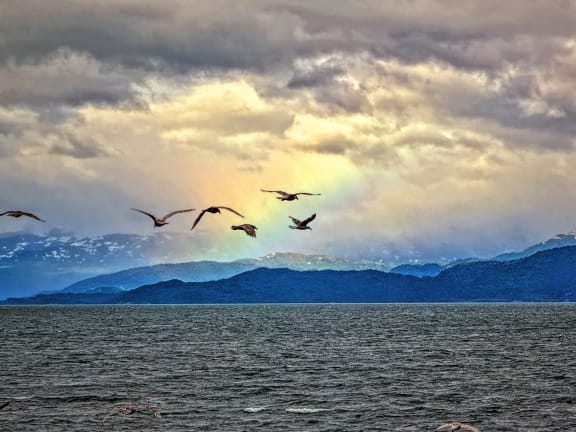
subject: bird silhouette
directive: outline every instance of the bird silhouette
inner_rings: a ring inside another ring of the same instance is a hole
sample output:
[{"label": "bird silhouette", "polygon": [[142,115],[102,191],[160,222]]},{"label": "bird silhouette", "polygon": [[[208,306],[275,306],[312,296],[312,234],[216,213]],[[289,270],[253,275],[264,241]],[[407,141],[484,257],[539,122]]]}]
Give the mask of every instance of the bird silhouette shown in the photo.
[{"label": "bird silhouette", "polygon": [[134,210],[150,217],[154,222],[154,227],[161,227],[167,224],[168,224],[167,219],[177,214],[194,211],[196,209],[187,209],[174,211],[172,212],[167,214],[161,218],[158,218],[152,214],[142,210],[133,208],[131,209]]},{"label": "bird silhouette", "polygon": [[0,411],[6,408],[10,405],[10,401],[7,401],[0,404]]},{"label": "bird silhouette", "polygon": [[481,431],[477,428],[471,425],[458,422],[452,422],[444,424],[436,428],[436,431],[464,431],[479,432]]},{"label": "bird silhouette", "polygon": [[231,226],[232,231],[233,230],[243,230],[247,235],[252,237],[256,237],[256,233],[257,227],[251,224],[243,224],[241,225],[235,225]]},{"label": "bird silhouette", "polygon": [[18,218],[24,216],[37,220],[41,222],[45,222],[45,221],[32,213],[20,211],[18,210],[9,210],[11,211],[6,211],[2,213],[0,213],[0,216],[8,216]]},{"label": "bird silhouette", "polygon": [[193,230],[199,222],[205,213],[221,214],[220,209],[224,209],[236,214],[237,215],[243,218],[245,217],[233,209],[228,207],[222,206],[212,206],[201,211],[201,212],[194,222],[193,227],[192,225],[191,230]]},{"label": "bird silhouette", "polygon": [[309,230],[313,229],[307,225],[316,218],[316,214],[314,214],[308,218],[301,221],[291,216],[288,217],[293,221],[294,225],[290,225],[289,227],[293,229],[304,230],[311,229]]},{"label": "bird silhouette", "polygon": [[281,196],[275,197],[278,199],[282,201],[289,201],[298,200],[298,195],[313,195],[318,196],[322,194],[308,193],[309,192],[288,193],[283,191],[277,190],[267,190],[261,189],[262,192],[267,192],[276,193],[280,195]]}]

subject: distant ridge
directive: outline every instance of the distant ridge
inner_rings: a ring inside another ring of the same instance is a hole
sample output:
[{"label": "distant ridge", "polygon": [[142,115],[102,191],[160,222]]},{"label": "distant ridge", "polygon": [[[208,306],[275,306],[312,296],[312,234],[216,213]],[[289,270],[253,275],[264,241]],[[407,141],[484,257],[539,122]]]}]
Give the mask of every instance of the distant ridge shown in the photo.
[{"label": "distant ridge", "polygon": [[150,284],[170,279],[178,279],[189,282],[200,282],[227,278],[243,272],[261,267],[272,268],[287,268],[295,270],[323,269],[342,270],[354,270],[377,269],[386,270],[388,266],[379,262],[364,260],[341,259],[324,255],[311,255],[292,253],[277,253],[269,254],[259,258],[237,260],[229,262],[201,261],[173,264],[163,264],[133,268],[109,274],[101,275],[80,281],[62,290],[62,292],[75,293],[83,292],[103,286],[114,286],[124,290],[132,289],[145,284]]},{"label": "distant ridge", "polygon": [[174,280],[147,285],[128,291],[117,293],[110,292],[81,294],[63,293],[37,296],[25,299],[9,299],[2,304],[40,304],[69,303],[88,304],[101,303],[124,304],[189,304],[224,303],[334,303],[427,302],[557,302],[576,301],[576,247],[569,246],[539,252],[528,257],[510,261],[486,261],[460,264],[445,270],[437,276],[421,278],[372,270],[341,270],[298,271],[286,269],[271,269],[261,268],[245,272],[227,279],[205,282],[185,282]]}]

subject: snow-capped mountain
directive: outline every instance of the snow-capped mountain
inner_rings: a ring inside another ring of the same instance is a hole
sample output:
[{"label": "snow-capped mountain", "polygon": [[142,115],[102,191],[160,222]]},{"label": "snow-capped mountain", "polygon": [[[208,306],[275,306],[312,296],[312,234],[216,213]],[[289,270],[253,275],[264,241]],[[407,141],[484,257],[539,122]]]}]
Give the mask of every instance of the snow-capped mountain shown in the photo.
[{"label": "snow-capped mountain", "polygon": [[70,233],[54,230],[45,235],[37,235],[25,233],[5,233],[0,235],[0,298],[16,295],[21,296],[48,290],[60,289],[81,279],[126,268],[160,263],[190,261],[194,258],[191,252],[197,251],[197,247],[191,247],[191,240],[189,235],[177,233],[157,233],[145,236],[134,234],[113,234],[96,237],[78,237]]},{"label": "snow-capped mountain", "polygon": [[190,249],[190,239],[187,235],[172,233],[157,233],[153,235],[144,236],[133,234],[112,234],[90,238],[79,238],[70,233],[54,230],[44,236],[22,233],[0,234],[0,265],[12,265],[32,261],[36,263],[41,262],[56,264],[60,263],[80,265],[105,265],[110,264],[119,265],[123,262],[134,264],[147,264],[155,261],[160,262],[186,259],[186,251]]},{"label": "snow-capped mountain", "polygon": [[576,232],[574,230],[566,234],[558,234],[551,238],[529,247],[521,252],[514,252],[502,254],[495,257],[494,260],[502,261],[506,261],[518,259],[533,255],[534,254],[541,251],[568,246],[576,246]]},{"label": "snow-capped mountain", "polygon": [[320,255],[280,252],[274,252],[258,258],[241,259],[234,262],[240,263],[251,264],[257,267],[276,268],[289,268],[295,270],[361,270],[372,269],[385,271],[390,268],[391,264],[380,260],[366,260],[342,258],[324,255]]}]

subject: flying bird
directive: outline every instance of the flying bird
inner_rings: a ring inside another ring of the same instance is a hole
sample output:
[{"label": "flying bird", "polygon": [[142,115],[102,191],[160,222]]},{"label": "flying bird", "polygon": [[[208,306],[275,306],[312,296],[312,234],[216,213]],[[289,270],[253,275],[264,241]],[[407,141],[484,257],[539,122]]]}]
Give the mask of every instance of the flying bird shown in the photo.
[{"label": "flying bird", "polygon": [[288,217],[293,221],[294,225],[290,225],[289,227],[293,229],[304,230],[311,229],[309,230],[313,229],[307,225],[316,218],[316,214],[313,214],[313,215],[306,219],[302,221],[299,220],[291,216]]},{"label": "flying bird", "polygon": [[196,209],[187,209],[174,211],[170,213],[167,214],[161,218],[158,218],[150,213],[149,213],[145,211],[133,208],[131,209],[134,210],[150,217],[154,222],[154,227],[160,227],[165,225],[168,224],[167,219],[177,214],[194,211]]},{"label": "flying bird", "polygon": [[464,431],[479,432],[481,431],[477,428],[471,425],[458,422],[451,422],[442,425],[437,428],[436,427],[436,431],[442,431],[440,430],[449,431]]},{"label": "flying bird", "polygon": [[4,409],[10,405],[10,401],[7,401],[0,404],[0,411]]},{"label": "flying bird", "polygon": [[259,229],[255,226],[250,224],[243,224],[241,225],[235,225],[231,226],[232,231],[233,230],[243,230],[247,235],[252,237],[256,237],[256,230]]},{"label": "flying bird", "polygon": [[276,193],[280,195],[281,196],[275,197],[278,199],[282,201],[288,201],[299,200],[298,195],[313,195],[318,196],[322,194],[308,193],[309,192],[288,193],[283,191],[277,190],[267,190],[261,189],[262,192],[267,192]]},{"label": "flying bird", "polygon": [[191,228],[192,231],[199,222],[205,213],[221,214],[220,209],[224,209],[236,214],[241,217],[243,218],[245,217],[233,209],[228,207],[222,206],[212,206],[201,211],[201,212],[194,222],[193,226]]},{"label": "flying bird", "polygon": [[34,214],[27,212],[25,212],[17,210],[12,210],[10,211],[6,211],[2,213],[0,213],[0,216],[8,216],[18,218],[24,216],[37,220],[41,222],[46,222]]}]

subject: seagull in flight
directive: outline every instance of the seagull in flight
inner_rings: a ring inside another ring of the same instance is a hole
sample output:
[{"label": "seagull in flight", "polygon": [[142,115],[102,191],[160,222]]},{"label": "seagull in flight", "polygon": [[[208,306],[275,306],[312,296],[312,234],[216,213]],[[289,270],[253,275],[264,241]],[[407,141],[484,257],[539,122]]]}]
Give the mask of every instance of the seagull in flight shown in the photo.
[{"label": "seagull in flight", "polygon": [[236,214],[241,217],[243,218],[245,217],[233,209],[228,207],[222,206],[212,206],[201,211],[201,212],[194,222],[193,227],[192,225],[191,230],[193,230],[205,213],[221,214],[220,209],[224,209]]},{"label": "seagull in flight", "polygon": [[458,422],[451,422],[439,426],[436,430],[437,431],[464,431],[479,432],[481,431],[477,428],[471,425]]},{"label": "seagull in flight", "polygon": [[24,216],[29,217],[36,220],[42,222],[46,222],[40,218],[32,213],[20,211],[18,210],[12,210],[10,211],[6,211],[2,213],[0,213],[0,216],[8,216],[18,218]]},{"label": "seagull in flight", "polygon": [[154,222],[154,227],[161,227],[167,224],[168,224],[167,219],[177,214],[189,212],[196,210],[194,209],[187,209],[174,211],[170,213],[167,214],[161,218],[158,218],[152,214],[142,210],[138,209],[132,208],[132,210],[139,212],[150,217]]},{"label": "seagull in flight", "polygon": [[267,190],[261,189],[262,192],[267,192],[276,193],[280,195],[281,196],[275,197],[278,199],[282,201],[288,201],[299,200],[298,195],[313,195],[318,196],[322,194],[308,193],[309,192],[288,193],[283,191],[277,190]]},{"label": "seagull in flight", "polygon": [[241,225],[235,225],[231,226],[232,231],[233,230],[243,230],[247,235],[255,238],[256,237],[256,233],[257,227],[251,224],[243,224]]},{"label": "seagull in flight", "polygon": [[316,214],[314,214],[308,218],[301,221],[291,216],[288,217],[293,221],[294,225],[290,225],[289,227],[293,229],[304,230],[311,229],[309,230],[313,229],[307,225],[316,218]]}]

